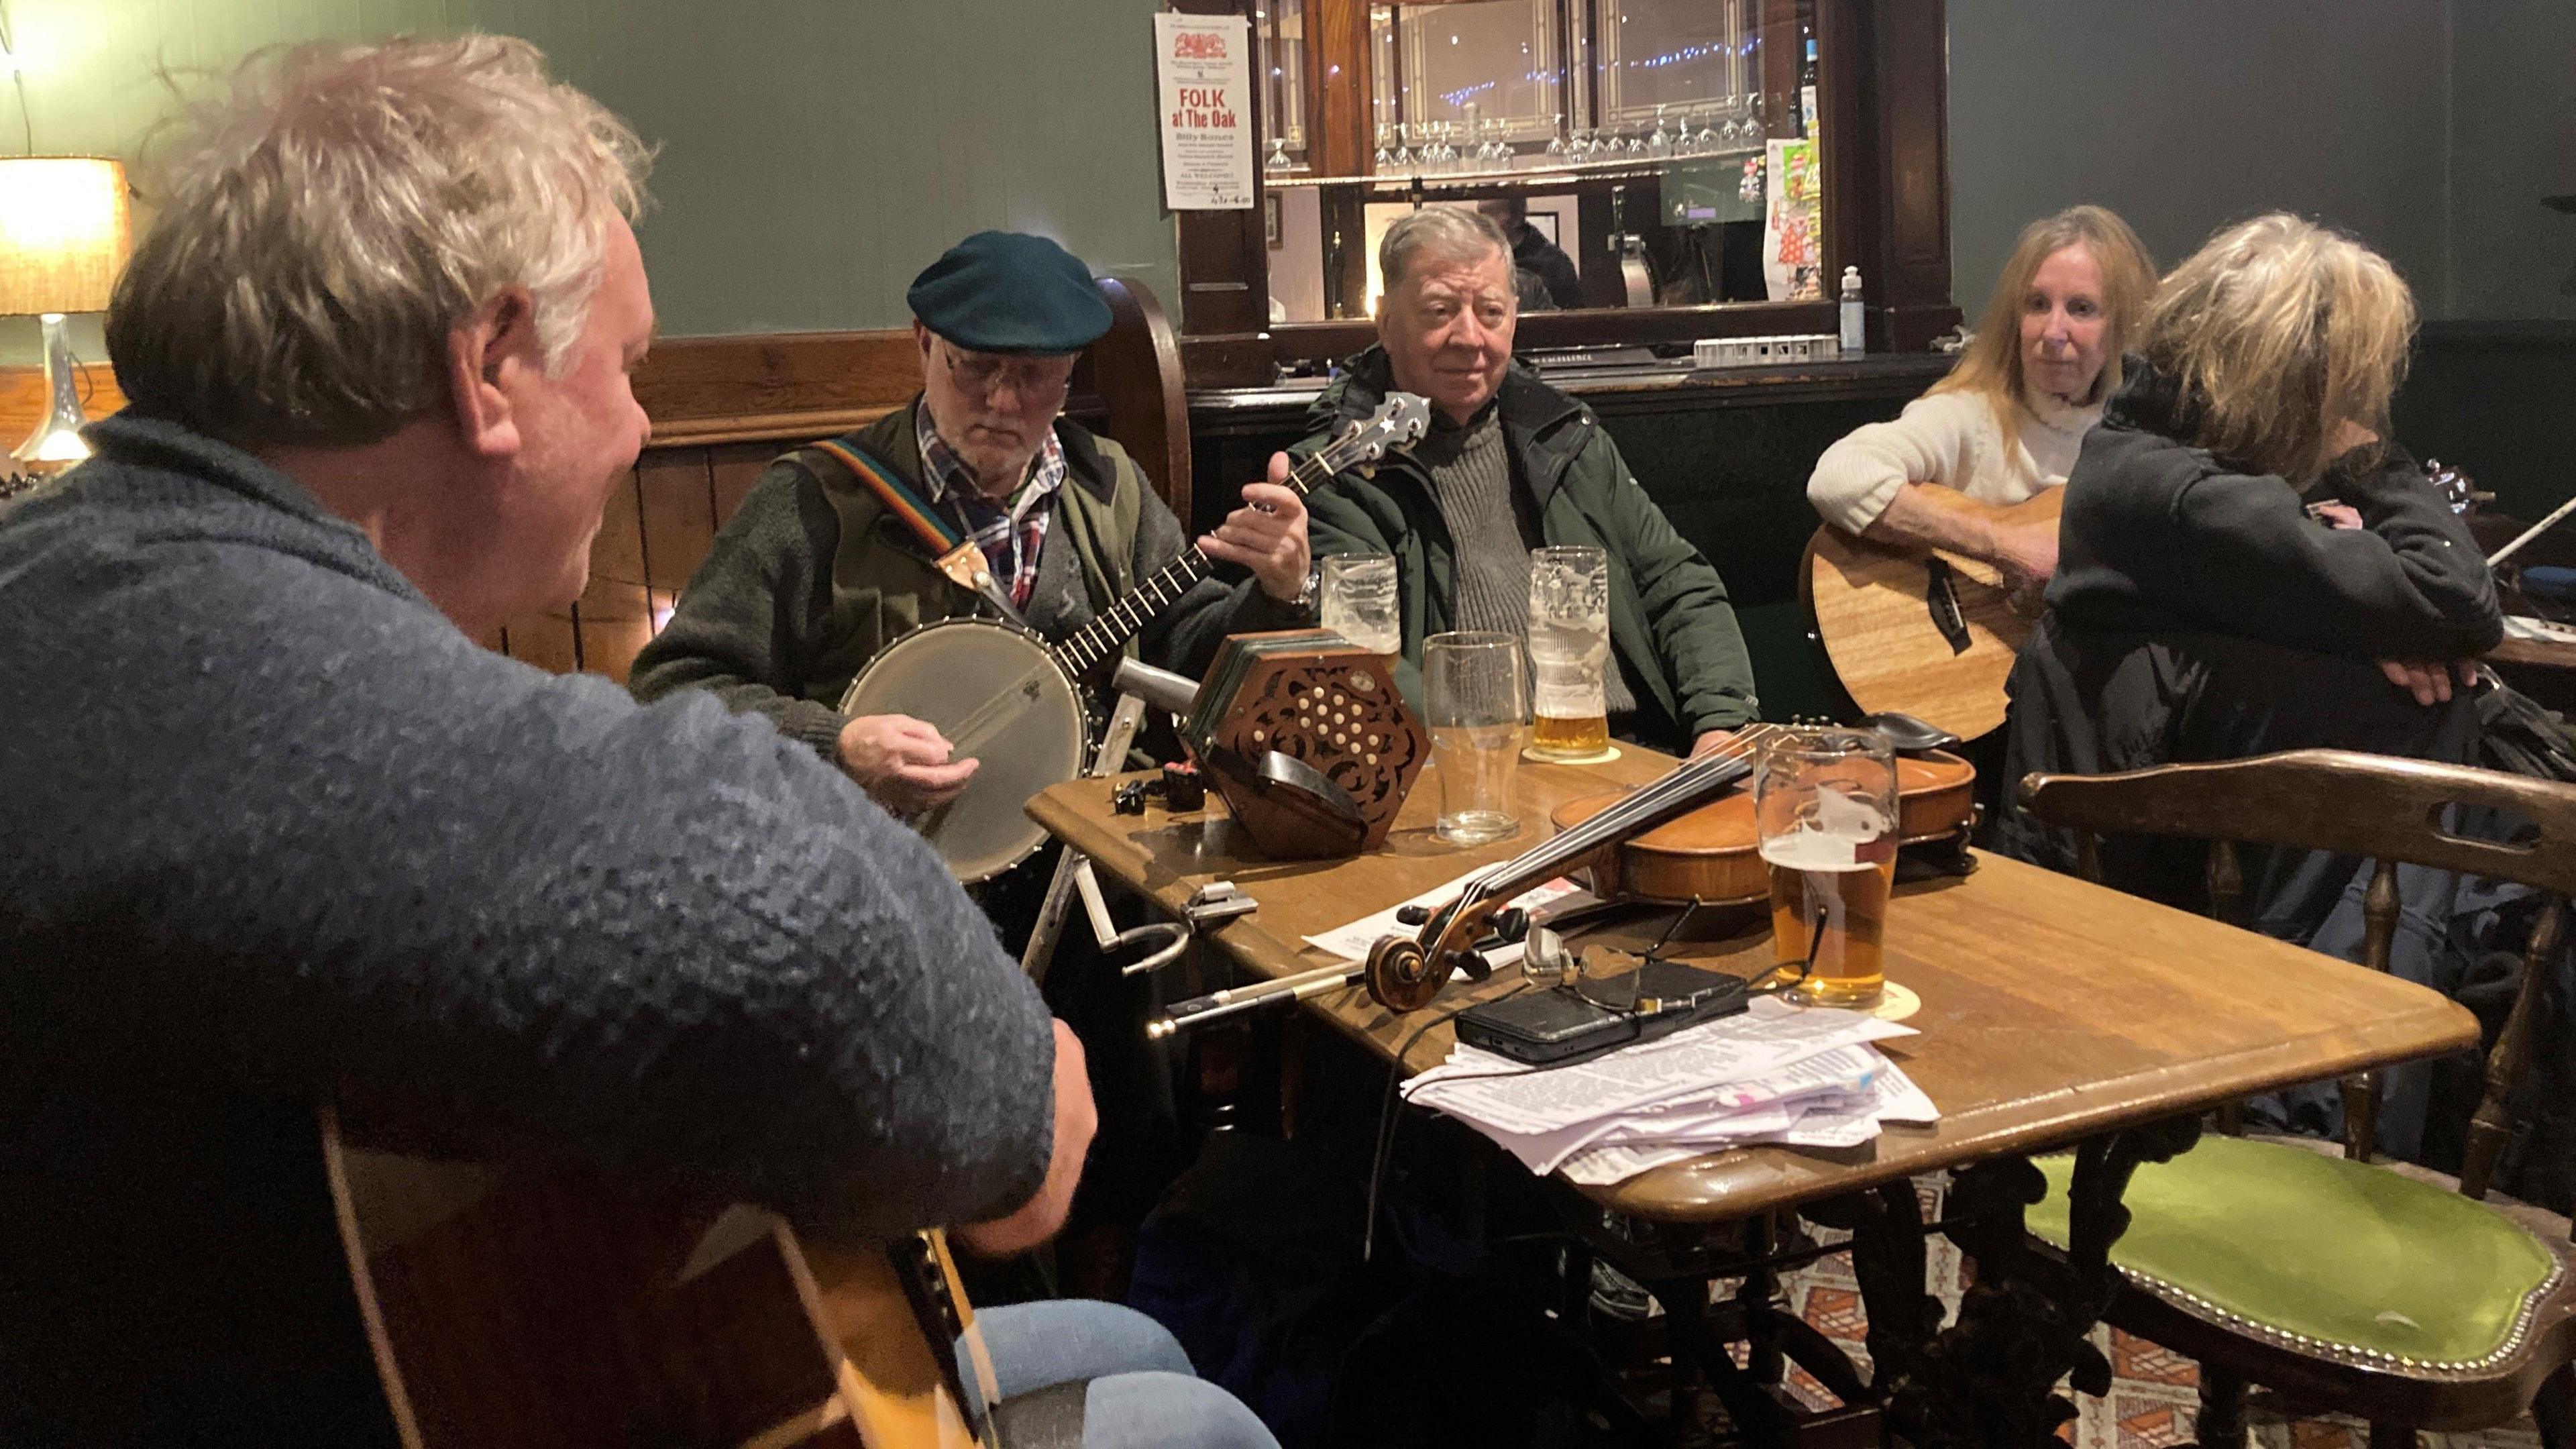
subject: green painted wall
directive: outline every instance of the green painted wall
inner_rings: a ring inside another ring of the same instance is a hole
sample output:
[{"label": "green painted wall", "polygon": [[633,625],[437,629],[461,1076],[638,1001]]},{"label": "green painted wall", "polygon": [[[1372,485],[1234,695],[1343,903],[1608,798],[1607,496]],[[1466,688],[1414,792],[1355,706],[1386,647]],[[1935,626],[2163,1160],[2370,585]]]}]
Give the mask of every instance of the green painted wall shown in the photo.
[{"label": "green painted wall", "polygon": [[[24,66],[24,125],[14,95],[0,87],[0,151],[105,152],[128,156],[174,103],[165,69],[187,88],[257,47],[287,40],[481,29],[523,36],[547,51],[555,74],[599,96],[660,148],[652,185],[656,206],[639,231],[666,335],[891,327],[907,320],[902,293],[914,273],[960,236],[988,226],[1041,232],[1061,239],[1096,270],[1143,278],[1169,306],[1178,300],[1173,227],[1161,208],[1150,55],[1153,0],[211,0],[5,0]],[[35,323],[0,320],[0,358],[33,359]],[[81,350],[100,357],[95,319],[88,319]]]}]

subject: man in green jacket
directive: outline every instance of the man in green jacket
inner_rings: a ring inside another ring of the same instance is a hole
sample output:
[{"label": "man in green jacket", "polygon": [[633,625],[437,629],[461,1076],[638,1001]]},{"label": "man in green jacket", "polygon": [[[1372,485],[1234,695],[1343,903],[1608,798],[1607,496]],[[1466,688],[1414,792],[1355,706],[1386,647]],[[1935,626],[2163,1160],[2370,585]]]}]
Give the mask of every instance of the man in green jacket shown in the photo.
[{"label": "man in green jacket", "polygon": [[[1085,265],[1050,239],[986,231],[967,238],[926,269],[908,291],[925,384],[912,401],[870,426],[774,460],[719,534],[664,630],[636,658],[629,688],[647,702],[687,686],[711,689],[737,710],[756,710],[845,770],[893,813],[916,814],[953,798],[975,771],[929,723],[901,715],[846,717],[837,708],[854,676],[890,641],[925,622],[1010,608],[1050,641],[1069,636],[1183,551],[1182,527],[1123,449],[1060,415],[1077,355],[1108,329],[1112,317]],[[1196,544],[1209,557],[1250,571],[1239,583],[1205,580],[1152,620],[1139,638],[1145,660],[1196,676],[1228,633],[1297,627],[1309,562],[1304,507],[1291,489],[1261,482],[1244,489],[1246,503]],[[943,572],[921,530],[850,465],[853,456],[883,470],[982,555],[991,584],[982,591]]]},{"label": "man in green jacket", "polygon": [[1613,657],[1605,691],[1614,734],[1678,753],[1710,749],[1758,713],[1751,666],[1722,581],[1700,551],[1678,533],[1633,477],[1596,416],[1512,360],[1515,295],[1510,245],[1491,221],[1465,208],[1431,207],[1414,212],[1388,229],[1379,253],[1385,289],[1377,314],[1379,345],[1355,357],[1308,414],[1315,433],[1296,452],[1315,450],[1346,419],[1364,417],[1392,389],[1422,394],[1433,406],[1433,430],[1415,449],[1339,476],[1308,499],[1316,553],[1389,553],[1399,574],[1403,655],[1398,682],[1418,704],[1424,637],[1453,629],[1494,629],[1526,638],[1530,549],[1543,545],[1596,544],[1608,553]]}]

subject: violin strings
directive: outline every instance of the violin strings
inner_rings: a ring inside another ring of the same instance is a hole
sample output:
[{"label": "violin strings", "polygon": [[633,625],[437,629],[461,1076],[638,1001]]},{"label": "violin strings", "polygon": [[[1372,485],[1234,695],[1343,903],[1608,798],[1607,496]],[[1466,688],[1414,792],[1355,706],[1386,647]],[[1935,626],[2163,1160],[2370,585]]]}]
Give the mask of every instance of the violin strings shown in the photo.
[{"label": "violin strings", "polygon": [[1539,863],[1541,858],[1558,852],[1579,853],[1623,831],[1630,822],[1657,807],[1675,793],[1696,788],[1708,773],[1748,761],[1771,736],[1781,731],[1777,725],[1759,725],[1703,758],[1688,763],[1582,824],[1534,848],[1494,873],[1517,874],[1511,867]]}]

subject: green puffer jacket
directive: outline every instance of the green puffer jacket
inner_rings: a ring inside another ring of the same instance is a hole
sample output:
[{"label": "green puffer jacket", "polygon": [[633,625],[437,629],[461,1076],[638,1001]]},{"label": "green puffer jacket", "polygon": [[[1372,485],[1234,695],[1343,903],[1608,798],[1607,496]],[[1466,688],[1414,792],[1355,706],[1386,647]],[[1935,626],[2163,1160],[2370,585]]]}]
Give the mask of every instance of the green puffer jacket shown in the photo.
[{"label": "green puffer jacket", "polygon": [[[1516,484],[1533,493],[1546,545],[1600,545],[1609,557],[1612,651],[1639,706],[1629,732],[1649,745],[1681,752],[1702,731],[1746,725],[1759,713],[1750,661],[1722,581],[1698,549],[1676,531],[1629,471],[1611,438],[1590,410],[1515,362],[1501,385],[1499,408]],[[1397,675],[1406,696],[1420,706],[1422,640],[1454,627],[1454,544],[1432,495],[1428,473],[1408,456],[1398,453],[1373,466],[1346,471],[1308,499],[1314,553],[1382,552],[1397,559],[1404,658]],[[1307,414],[1313,434],[1291,451],[1300,460],[1320,447],[1345,420],[1366,417],[1392,385],[1384,349],[1374,347],[1352,359]]]}]

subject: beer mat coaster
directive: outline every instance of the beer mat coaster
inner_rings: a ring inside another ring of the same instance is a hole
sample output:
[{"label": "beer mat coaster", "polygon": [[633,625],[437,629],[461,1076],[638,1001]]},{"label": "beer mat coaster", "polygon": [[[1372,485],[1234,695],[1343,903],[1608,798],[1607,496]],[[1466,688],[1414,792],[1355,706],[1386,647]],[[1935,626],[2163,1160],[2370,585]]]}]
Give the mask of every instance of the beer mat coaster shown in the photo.
[{"label": "beer mat coaster", "polygon": [[1918,1012],[1922,1004],[1918,994],[1894,981],[1884,981],[1879,1001],[1867,1013],[1876,1019],[1893,1022],[1906,1020]]},{"label": "beer mat coaster", "polygon": [[1615,744],[1595,754],[1569,758],[1545,755],[1532,748],[1525,748],[1520,755],[1524,761],[1536,763],[1574,765],[1582,766],[1604,764],[1620,758],[1622,752]]}]

